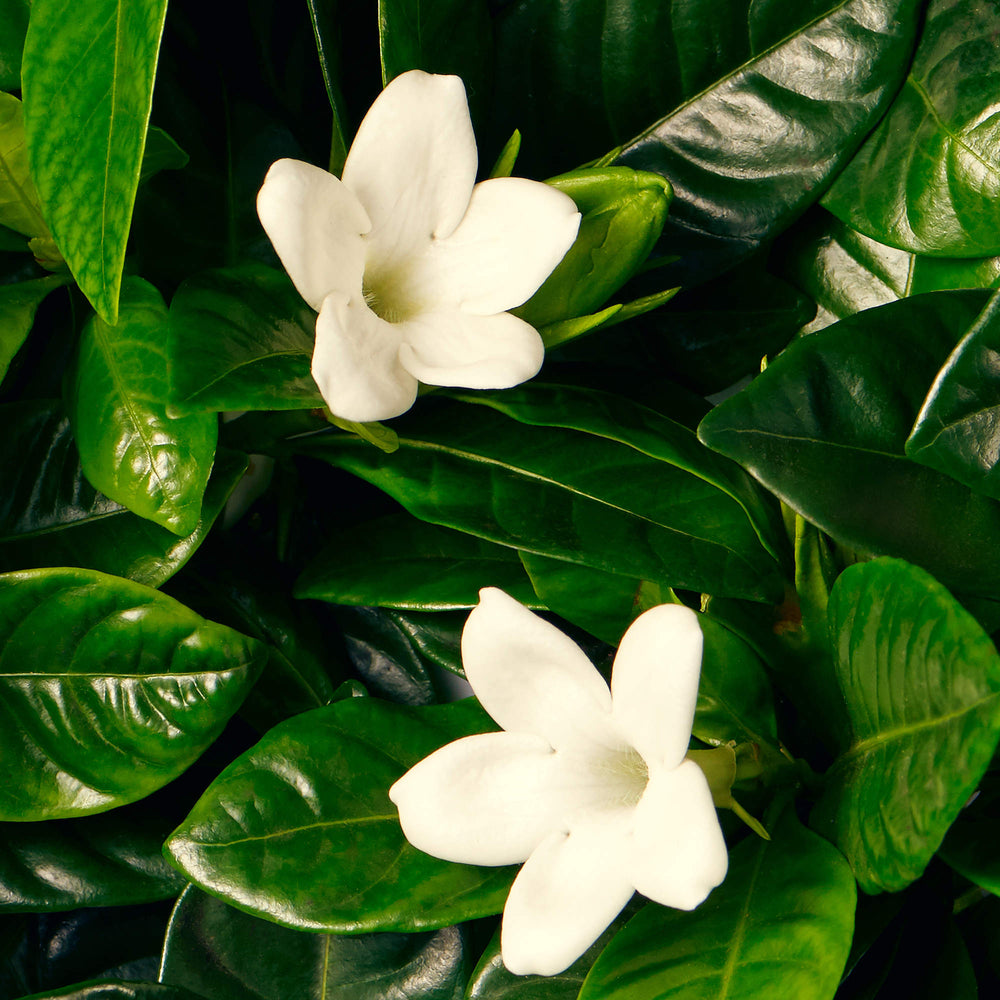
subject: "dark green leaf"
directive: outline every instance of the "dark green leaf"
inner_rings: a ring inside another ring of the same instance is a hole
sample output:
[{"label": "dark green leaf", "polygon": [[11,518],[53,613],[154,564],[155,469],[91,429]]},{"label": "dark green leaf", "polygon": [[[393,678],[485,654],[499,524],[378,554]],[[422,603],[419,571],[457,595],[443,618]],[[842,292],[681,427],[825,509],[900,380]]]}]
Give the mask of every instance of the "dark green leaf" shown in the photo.
[{"label": "dark green leaf", "polygon": [[30,0],[0,0],[0,92],[20,89],[21,67],[21,58],[28,21]]},{"label": "dark green leaf", "polygon": [[0,788],[0,819],[24,821],[87,815],[142,798],[182,773],[218,735],[247,694],[260,669],[264,653],[259,644],[227,628],[208,622],[164,595],[130,581],[80,569],[44,569],[6,574],[0,577],[0,749],[13,778]]},{"label": "dark green leaf", "polygon": [[45,566],[79,566],[125,577],[148,586],[159,586],[186,563],[202,542],[247,466],[246,456],[226,450],[218,454],[202,507],[201,521],[185,539],[130,512],[95,490],[83,475],[69,423],[55,402],[7,403],[0,411],[6,433],[0,437],[0,470],[5,487],[0,493],[0,570],[24,569]]},{"label": "dark green leaf", "polygon": [[994,4],[952,0],[932,0],[908,77],[885,118],[826,195],[823,204],[852,227],[885,244],[919,253],[958,257],[981,257],[1000,253],[1000,157],[997,153],[996,89],[1000,82],[1000,62],[995,41],[1000,30],[1000,13]]},{"label": "dark green leaf", "polygon": [[187,153],[164,131],[152,125],[148,130],[139,181],[141,184],[162,170],[178,170],[184,168],[190,159]]},{"label": "dark green leaf", "polygon": [[207,1000],[381,1000],[396,996],[410,1000],[460,1000],[467,964],[463,935],[457,926],[422,934],[387,934],[348,936],[310,933],[288,929],[245,914],[189,885],[175,908],[166,937],[160,979],[163,983],[186,987]]},{"label": "dark green leaf", "polygon": [[675,196],[661,245],[665,252],[685,255],[689,267],[702,256],[711,271],[742,258],[787,227],[810,204],[851,155],[892,98],[908,64],[921,7],[919,0],[843,0],[823,3],[821,15],[800,25],[801,11],[775,10],[770,33],[778,36],[769,48],[755,49],[753,56],[661,119],[612,155],[613,162],[664,175],[674,187]]},{"label": "dark green leaf", "polygon": [[29,172],[25,139],[23,107],[21,101],[12,95],[0,92],[0,224],[28,237],[49,236],[49,231],[42,216],[38,194]]},{"label": "dark green leaf", "polygon": [[83,983],[57,990],[33,994],[22,1000],[200,1000],[197,996],[184,989],[155,983],[108,979]]},{"label": "dark green leaf", "polygon": [[988,636],[946,590],[924,571],[898,560],[881,559],[847,568],[834,585],[829,607],[831,637],[836,653],[836,675],[852,729],[827,777],[824,793],[811,822],[834,839],[849,859],[862,889],[898,891],[920,876],[988,765],[1000,734],[1000,657]]},{"label": "dark green leaf", "polygon": [[84,6],[65,0],[33,0],[22,65],[26,137],[31,174],[40,195],[46,221],[80,288],[109,325],[117,321],[118,299],[126,247],[141,168],[159,47],[167,5],[166,0],[93,0]]},{"label": "dark green leaf", "polygon": [[953,477],[977,492],[996,498],[1000,497],[1000,434],[998,398],[1000,379],[997,362],[1000,345],[1000,293],[995,293],[966,335],[954,350],[939,374],[925,401],[906,445],[906,453],[910,458]]},{"label": "dark green leaf", "polygon": [[170,412],[185,413],[208,411],[311,408],[325,405],[310,372],[316,318],[285,274],[258,264],[201,273],[183,282],[170,305]]},{"label": "dark green leaf", "polygon": [[318,598],[339,604],[386,607],[422,611],[441,611],[475,607],[481,587],[496,586],[530,607],[539,605],[515,551],[466,534],[416,520],[407,514],[395,514],[373,521],[352,525],[334,534],[324,551],[308,566],[295,585],[296,598]]},{"label": "dark green leaf", "polygon": [[30,332],[38,306],[51,291],[65,284],[65,279],[55,276],[15,283],[0,285],[0,382],[5,375],[11,362]]},{"label": "dark green leaf", "polygon": [[716,1000],[729,996],[741,1000],[773,1000],[778,997],[800,1000],[828,1000],[836,988],[850,948],[855,906],[855,886],[846,862],[834,848],[800,825],[789,810],[776,828],[770,843],[751,835],[731,852],[727,879],[695,910],[687,914],[651,903],[629,923],[597,960],[579,995],[581,1000]]},{"label": "dark green leaf", "polygon": [[329,163],[329,170],[339,177],[347,157],[350,133],[347,122],[344,100],[340,85],[340,68],[341,58],[340,45],[344,22],[339,19],[339,0],[307,0],[321,70],[333,117]]},{"label": "dark green leaf", "polygon": [[408,768],[444,744],[473,733],[496,729],[475,701],[423,708],[405,708],[368,698],[353,698],[296,717],[278,726],[219,776],[165,846],[169,857],[193,882],[244,910],[294,928],[349,933],[378,930],[411,931],[431,929],[500,911],[515,870],[452,864],[425,855],[406,842],[387,790]]},{"label": "dark green leaf", "polygon": [[68,410],[84,473],[95,487],[136,514],[185,537],[195,530],[201,518],[202,500],[213,463],[217,436],[217,418],[210,414],[169,417],[163,402],[168,392],[162,344],[167,330],[167,311],[159,292],[141,279],[129,277],[122,285],[118,324],[111,326],[95,315],[83,329],[76,364],[70,380]]},{"label": "dark green leaf", "polygon": [[838,542],[860,553],[895,555],[921,565],[954,591],[989,597],[1000,594],[1000,567],[992,557],[993,543],[1000,544],[1000,504],[974,494],[950,478],[905,458],[904,445],[927,391],[943,362],[982,309],[986,293],[968,291],[922,295],[867,311],[790,345],[755,382],[708,414],[699,431],[703,441],[744,465],[771,491]]}]

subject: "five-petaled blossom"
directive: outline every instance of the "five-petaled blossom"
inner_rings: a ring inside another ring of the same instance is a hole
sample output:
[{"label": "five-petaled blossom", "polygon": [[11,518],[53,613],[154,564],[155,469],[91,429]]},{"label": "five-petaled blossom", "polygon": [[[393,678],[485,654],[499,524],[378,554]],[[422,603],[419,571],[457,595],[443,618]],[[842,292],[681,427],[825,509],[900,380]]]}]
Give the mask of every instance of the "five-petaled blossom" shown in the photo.
[{"label": "five-petaled blossom", "polygon": [[431,75],[414,69],[395,78],[378,97],[359,127],[339,180],[327,171],[294,159],[274,162],[257,197],[260,221],[297,290],[318,314],[312,373],[330,410],[341,418],[361,422],[392,418],[411,408],[420,383],[471,388],[507,388],[531,378],[541,366],[545,349],[535,328],[506,311],[525,303],[558,264],[575,239],[581,218],[572,199],[548,185],[520,178],[494,178],[476,184],[478,157],[464,86],[459,77]]},{"label": "five-petaled blossom", "polygon": [[503,962],[512,973],[554,975],[579,958],[637,891],[660,904],[687,910],[696,907],[725,876],[729,860],[708,783],[698,764],[686,759],[699,683],[703,637],[694,612],[678,605],[661,605],[642,614],[624,635],[614,662],[611,689],[574,641],[498,589],[487,588],[471,614],[461,640],[466,676],[484,708],[505,732],[471,736],[446,745],[410,769],[390,790],[407,840],[422,851],[447,860],[482,865],[525,864],[514,881],[503,914],[501,945]]}]

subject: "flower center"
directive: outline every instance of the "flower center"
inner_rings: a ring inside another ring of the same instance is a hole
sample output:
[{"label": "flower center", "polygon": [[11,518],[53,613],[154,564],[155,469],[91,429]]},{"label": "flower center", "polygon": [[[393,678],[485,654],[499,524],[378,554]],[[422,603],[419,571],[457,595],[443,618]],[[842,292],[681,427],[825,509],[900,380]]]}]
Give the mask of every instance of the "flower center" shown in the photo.
[{"label": "flower center", "polygon": [[636,805],[645,791],[649,778],[648,768],[644,759],[633,747],[608,752],[592,763],[593,772],[608,799],[607,804],[616,807],[631,807]]},{"label": "flower center", "polygon": [[366,269],[363,279],[362,292],[367,305],[377,316],[389,323],[399,323],[409,319],[421,311],[412,290],[408,266],[404,263]]}]

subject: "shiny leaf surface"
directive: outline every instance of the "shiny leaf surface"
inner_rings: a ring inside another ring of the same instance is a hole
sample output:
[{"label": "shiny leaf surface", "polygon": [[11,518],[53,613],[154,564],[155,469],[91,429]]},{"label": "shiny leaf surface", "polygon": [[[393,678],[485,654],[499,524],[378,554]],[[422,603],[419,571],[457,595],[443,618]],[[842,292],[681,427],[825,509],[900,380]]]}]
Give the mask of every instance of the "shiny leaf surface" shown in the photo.
[{"label": "shiny leaf surface", "polygon": [[257,643],[227,628],[208,622],[164,595],[130,581],[80,569],[44,569],[0,575],[0,752],[16,778],[0,788],[0,819],[25,821],[87,815],[137,800],[170,781],[190,765],[217,736],[246,695],[260,669],[263,651]]},{"label": "shiny leaf surface", "polygon": [[848,568],[836,581],[829,604],[830,630],[836,654],[836,676],[852,727],[827,778],[825,790],[811,823],[835,840],[850,862],[861,888],[870,892],[899,890],[920,876],[987,767],[1000,736],[1000,654],[975,620],[927,573],[902,561],[882,559]]},{"label": "shiny leaf surface", "polygon": [[156,983],[109,979],[85,983],[56,990],[33,994],[22,1000],[200,1000],[197,996],[184,989]]},{"label": "shiny leaf surface", "polygon": [[474,700],[429,708],[406,708],[368,698],[353,698],[290,719],[274,729],[219,776],[164,846],[169,858],[194,883],[244,910],[297,929],[346,933],[426,930],[501,911],[514,871],[510,868],[483,868],[447,863],[416,850],[405,840],[387,790],[408,768],[444,744],[463,736],[496,728]]},{"label": "shiny leaf surface", "polygon": [[924,254],[958,257],[979,257],[1000,254],[1000,151],[1000,120],[996,107],[996,94],[1000,79],[1000,61],[995,40],[1000,29],[1000,12],[994,4],[959,0],[931,0],[910,72],[888,113],[824,198],[824,204],[850,226],[887,245]]},{"label": "shiny leaf surface", "polygon": [[599,957],[580,992],[580,1000],[715,1000],[726,996],[744,1000],[770,1000],[776,996],[810,1000],[827,1000],[833,995],[848,955],[853,929],[856,891],[849,867],[836,849],[799,824],[790,810],[772,833],[771,843],[750,835],[731,851],[728,877],[697,909],[688,913],[650,904],[636,916]]},{"label": "shiny leaf surface", "polygon": [[462,995],[466,958],[463,935],[457,926],[415,935],[388,934],[347,936],[296,931],[247,915],[189,885],[175,908],[166,937],[160,979],[163,983],[185,987],[207,1000],[376,1000],[396,996],[412,1000],[458,1000]]},{"label": "shiny leaf surface", "polygon": [[213,462],[217,437],[217,419],[209,413],[177,418],[168,416],[163,401],[167,393],[166,364],[162,348],[167,326],[167,310],[157,290],[139,278],[128,278],[122,287],[118,323],[111,327],[96,315],[84,328],[68,395],[68,410],[84,473],[95,487],[133,512],[181,536],[189,535],[200,522],[202,500]]},{"label": "shiny leaf surface", "polygon": [[49,228],[81,289],[107,323],[115,324],[124,258],[141,167],[159,47],[167,5],[166,0],[94,0],[83,7],[68,0],[33,1],[23,57],[22,74],[28,159]]}]

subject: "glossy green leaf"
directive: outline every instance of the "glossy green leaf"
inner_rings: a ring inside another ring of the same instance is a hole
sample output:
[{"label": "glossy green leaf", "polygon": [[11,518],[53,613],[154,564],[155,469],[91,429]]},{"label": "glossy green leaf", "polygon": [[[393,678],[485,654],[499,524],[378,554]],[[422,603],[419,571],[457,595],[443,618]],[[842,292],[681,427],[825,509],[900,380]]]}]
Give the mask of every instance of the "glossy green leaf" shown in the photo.
[{"label": "glossy green leaf", "polygon": [[475,607],[481,587],[496,586],[528,606],[537,606],[535,595],[514,549],[494,544],[473,536],[417,520],[403,513],[345,527],[331,538],[326,547],[306,569],[295,585],[295,597],[316,598],[339,604],[388,607],[421,611],[438,611]]},{"label": "glossy green leaf", "polygon": [[823,797],[813,815],[813,825],[833,838],[848,858],[861,888],[870,892],[899,890],[920,876],[988,765],[1000,735],[1000,654],[973,618],[927,573],[902,561],[882,559],[849,567],[836,581],[829,604],[830,633],[836,653],[836,675],[852,728],[827,776]]},{"label": "glossy green leaf", "polygon": [[0,92],[20,89],[21,59],[28,20],[30,0],[0,0]]},{"label": "glossy green leaf", "polygon": [[995,895],[1000,896],[1000,860],[997,856],[996,846],[1000,837],[1000,818],[985,818],[967,819],[960,815],[949,831],[939,851],[939,855],[956,871],[970,881]]},{"label": "glossy green leaf", "polygon": [[977,492],[996,498],[1000,497],[1000,469],[997,465],[1000,454],[1000,406],[997,402],[1000,376],[996,366],[1000,343],[1000,293],[995,293],[968,332],[949,357],[930,390],[906,444],[907,457],[951,476]]},{"label": "glossy green leaf", "polygon": [[167,310],[157,290],[139,278],[128,278],[122,286],[118,323],[112,327],[96,315],[85,325],[69,390],[68,410],[85,476],[99,490],[128,509],[181,536],[189,535],[200,522],[202,500],[212,467],[217,437],[217,418],[209,414],[169,417],[163,402],[167,393],[166,362],[162,348],[167,326]]},{"label": "glossy green leaf", "polygon": [[333,118],[331,133],[329,171],[340,177],[348,153],[350,132],[348,128],[343,96],[340,85],[340,44],[342,32],[338,23],[339,5],[338,0],[307,0],[321,70]]},{"label": "glossy green leaf", "polygon": [[5,375],[12,360],[30,333],[38,307],[48,294],[65,283],[63,278],[54,276],[16,283],[0,285],[0,382]]},{"label": "glossy green leaf", "polygon": [[895,555],[925,567],[940,581],[958,592],[989,597],[1000,594],[1000,570],[991,554],[994,540],[1000,544],[1000,504],[972,493],[950,478],[905,458],[904,445],[928,390],[944,360],[977,317],[987,293],[968,291],[922,295],[867,311],[790,345],[753,384],[715,408],[698,430],[703,442],[741,463],[771,491],[842,545],[861,553]]},{"label": "glossy green leaf", "polygon": [[12,95],[0,92],[0,224],[28,237],[49,236],[49,231],[42,216],[39,198],[28,167],[22,102]]},{"label": "glossy green leaf", "polygon": [[547,183],[573,198],[582,215],[579,232],[574,243],[555,269],[530,299],[514,313],[539,328],[558,321],[595,312],[615,292],[638,271],[660,236],[672,197],[669,181],[659,175],[609,167],[601,169],[582,169],[550,179]]},{"label": "glossy green leaf", "polygon": [[84,6],[65,0],[33,0],[23,57],[22,74],[28,159],[49,228],[81,289],[108,324],[117,322],[118,298],[135,197],[139,181],[161,35],[167,6],[167,0],[92,0]]},{"label": "glossy green leaf", "polygon": [[205,272],[185,280],[170,304],[170,412],[185,413],[208,411],[311,408],[325,405],[310,372],[316,318],[284,273],[256,264]]},{"label": "glossy green leaf", "polygon": [[1000,210],[996,208],[1000,194],[1000,129],[995,106],[1000,67],[995,38],[1000,30],[1000,13],[994,4],[951,0],[931,0],[910,72],[888,113],[824,198],[824,205],[849,225],[882,243],[919,253],[957,257],[982,257],[1000,253]]},{"label": "glossy green leaf", "polygon": [[159,586],[181,568],[201,544],[247,466],[246,456],[224,449],[218,454],[202,507],[201,519],[191,534],[181,539],[172,532],[134,514],[95,490],[83,475],[69,423],[56,402],[42,401],[0,405],[0,419],[7,430],[0,438],[0,476],[6,487],[0,494],[0,571],[51,566],[78,566],[128,578],[148,586]]},{"label": "glossy green leaf", "polygon": [[474,700],[429,708],[406,708],[368,698],[353,698],[296,717],[275,728],[217,778],[165,845],[168,857],[191,881],[240,908],[294,928],[349,933],[380,930],[413,931],[430,929],[501,911],[514,872],[512,868],[483,868],[447,863],[418,851],[406,842],[387,790],[408,768],[439,747],[465,735],[496,729]]},{"label": "glossy green leaf", "polygon": [[122,906],[175,896],[184,885],[182,877],[162,859],[161,846],[172,825],[170,815],[165,815],[159,795],[152,799],[96,816],[33,823],[11,822],[0,824],[0,912],[35,912],[101,906]]},{"label": "glossy green leaf", "polygon": [[165,940],[160,982],[187,988],[208,1000],[377,1000],[397,996],[412,1000],[459,1000],[462,995],[467,961],[464,938],[458,926],[421,934],[386,934],[349,936],[311,933],[284,928],[248,915],[190,886],[177,903]]},{"label": "glossy green leaf", "polygon": [[22,1000],[201,1000],[198,996],[182,988],[156,983],[107,979],[84,983],[56,990],[32,994]]},{"label": "glossy green leaf", "polygon": [[[661,584],[766,599],[781,588],[778,567],[748,516],[768,518],[768,502],[734,466],[716,464],[687,429],[623,399],[569,389],[532,386],[497,395],[475,395],[476,407],[445,400],[424,400],[417,413],[397,422],[400,450],[386,457],[365,444],[340,437],[318,436],[293,442],[296,449],[339,465],[383,489],[419,517],[513,547],[611,571],[621,570]],[[625,431],[611,417],[617,413],[632,420]],[[582,430],[542,424],[577,421]],[[504,409],[518,419],[512,420],[492,409]]]},{"label": "glossy green leaf", "polygon": [[661,245],[666,252],[685,255],[689,266],[700,258],[715,271],[743,257],[786,228],[815,198],[848,159],[892,98],[907,68],[922,4],[917,0],[843,0],[824,4],[822,14],[784,34],[787,21],[797,22],[802,12],[777,14],[765,35],[779,31],[778,38],[662,118],[608,158],[614,162],[668,177],[676,193]]},{"label": "glossy green leaf", "polygon": [[247,694],[260,669],[264,653],[259,644],[227,628],[208,622],[163,594],[129,581],[81,569],[45,569],[4,574],[0,579],[0,751],[15,778],[0,787],[0,819],[24,821],[87,815],[142,798],[182,773],[216,737]]},{"label": "glossy green leaf", "polygon": [[800,825],[790,810],[772,832],[772,842],[749,836],[731,851],[728,877],[697,909],[688,913],[650,904],[640,912],[600,955],[579,994],[580,1000],[685,1000],[771,1000],[777,996],[803,1000],[828,1000],[834,993],[849,952],[853,928],[856,892],[849,867],[836,849]]}]

